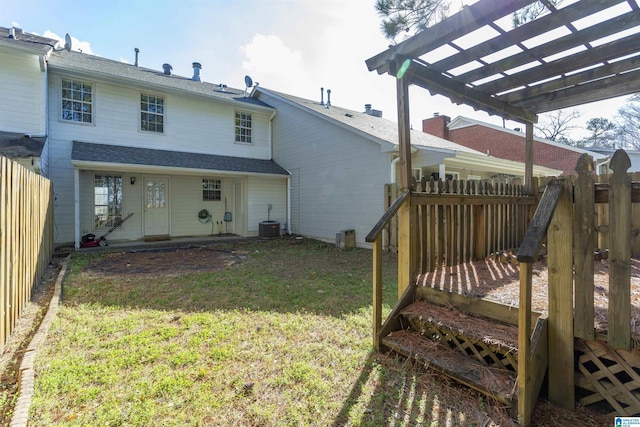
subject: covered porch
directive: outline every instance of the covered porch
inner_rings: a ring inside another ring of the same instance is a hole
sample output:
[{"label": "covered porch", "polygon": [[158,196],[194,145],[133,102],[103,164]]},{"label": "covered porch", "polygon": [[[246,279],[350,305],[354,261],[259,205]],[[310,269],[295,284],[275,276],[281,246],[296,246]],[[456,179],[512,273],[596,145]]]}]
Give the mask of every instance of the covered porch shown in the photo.
[{"label": "covered porch", "polygon": [[259,236],[259,224],[269,218],[276,219],[284,226],[289,224],[288,193],[290,174],[271,160],[250,159],[89,143],[74,141],[71,161],[74,167],[75,221],[75,248],[81,247],[83,237],[89,234],[98,237],[107,234],[114,241],[149,241],[183,237],[235,235],[242,237]]}]

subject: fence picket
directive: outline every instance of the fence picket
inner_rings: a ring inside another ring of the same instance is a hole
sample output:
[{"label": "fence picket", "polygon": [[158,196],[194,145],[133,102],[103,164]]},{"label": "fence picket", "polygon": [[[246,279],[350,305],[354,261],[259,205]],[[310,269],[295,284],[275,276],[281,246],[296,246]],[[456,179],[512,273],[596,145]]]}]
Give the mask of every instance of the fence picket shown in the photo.
[{"label": "fence picket", "polygon": [[17,163],[0,156],[0,353],[4,347],[26,303],[30,300],[33,287],[39,284],[40,279],[53,255],[53,194],[51,182],[41,176],[31,172]]}]

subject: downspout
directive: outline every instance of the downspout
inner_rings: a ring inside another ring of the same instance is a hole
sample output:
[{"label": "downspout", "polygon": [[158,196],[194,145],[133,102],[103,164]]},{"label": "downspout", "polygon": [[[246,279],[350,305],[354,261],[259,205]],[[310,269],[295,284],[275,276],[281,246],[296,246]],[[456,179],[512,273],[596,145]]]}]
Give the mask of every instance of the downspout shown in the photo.
[{"label": "downspout", "polygon": [[291,193],[292,189],[291,187],[292,179],[291,181],[291,176],[290,174],[287,178],[287,219],[286,224],[287,224],[286,228],[287,234],[291,234],[291,221],[292,215],[291,211],[292,207],[291,200]]},{"label": "downspout", "polygon": [[391,161],[390,178],[390,182],[391,184],[395,184],[396,182],[396,171],[397,165],[400,159],[400,157],[397,157]]},{"label": "downspout", "polygon": [[74,246],[76,250],[80,248],[80,224],[79,220],[80,208],[79,204],[80,198],[79,182],[80,176],[80,172],[78,168],[74,168],[74,231],[75,239]]},{"label": "downspout", "polygon": [[275,116],[277,111],[275,110],[274,110],[269,119],[269,133],[270,137],[269,146],[268,158],[272,160],[273,160],[273,120]]}]

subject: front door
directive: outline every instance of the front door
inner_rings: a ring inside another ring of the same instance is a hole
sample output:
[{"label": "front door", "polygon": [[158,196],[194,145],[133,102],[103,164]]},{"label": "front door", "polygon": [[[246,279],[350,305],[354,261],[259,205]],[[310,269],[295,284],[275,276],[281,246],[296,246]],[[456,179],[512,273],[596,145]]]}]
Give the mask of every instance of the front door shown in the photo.
[{"label": "front door", "polygon": [[169,210],[168,206],[169,196],[169,182],[167,178],[157,177],[144,177],[144,192],[145,196],[144,207],[144,232],[145,236],[169,235]]}]

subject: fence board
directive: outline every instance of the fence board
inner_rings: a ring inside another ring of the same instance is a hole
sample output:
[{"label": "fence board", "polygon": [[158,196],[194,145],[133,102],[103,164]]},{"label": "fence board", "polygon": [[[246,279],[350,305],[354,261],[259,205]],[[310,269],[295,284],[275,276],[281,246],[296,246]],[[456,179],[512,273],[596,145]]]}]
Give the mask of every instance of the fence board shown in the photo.
[{"label": "fence board", "polygon": [[3,349],[26,303],[30,300],[33,287],[37,285],[53,254],[53,195],[51,181],[31,172],[22,166],[4,157],[0,157],[0,351]]},{"label": "fence board", "polygon": [[619,149],[613,156],[609,166],[614,172],[610,180],[609,201],[609,218],[616,218],[610,226],[609,235],[609,306],[608,319],[609,323],[608,338],[609,344],[617,349],[630,350],[631,333],[630,322],[630,289],[631,225],[631,178],[626,172],[631,165],[628,155]]}]

